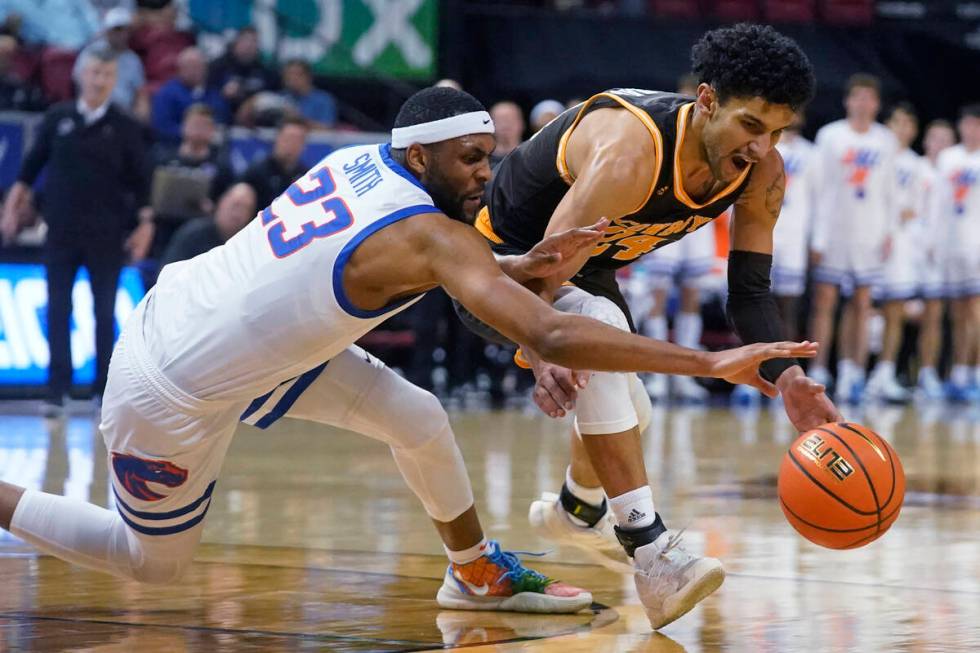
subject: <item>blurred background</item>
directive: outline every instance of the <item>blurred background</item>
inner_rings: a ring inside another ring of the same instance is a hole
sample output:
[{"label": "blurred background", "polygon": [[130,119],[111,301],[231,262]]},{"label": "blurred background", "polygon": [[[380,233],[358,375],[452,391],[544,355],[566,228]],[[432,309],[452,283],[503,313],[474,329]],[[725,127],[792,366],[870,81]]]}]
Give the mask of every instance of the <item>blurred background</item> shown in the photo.
[{"label": "blurred background", "polygon": [[[797,40],[814,64],[818,82],[817,96],[805,114],[801,135],[812,140],[821,126],[845,117],[844,100],[852,74],[863,73],[877,80],[882,123],[901,102],[917,124],[910,146],[921,155],[926,126],[942,119],[955,140],[962,108],[980,100],[980,3],[951,0],[541,0],[0,0],[0,187],[5,193],[18,179],[46,110],[77,99],[86,48],[111,49],[119,62],[112,102],[140,123],[147,208],[133,199],[129,227],[135,233],[144,219],[157,226],[145,248],[118,243],[125,261],[112,307],[116,330],[155,279],[162,264],[194,255],[226,240],[317,160],[340,146],[384,141],[400,104],[419,88],[436,83],[458,85],[492,108],[498,128],[497,161],[561,111],[606,88],[633,87],[673,91],[685,82],[691,45],[709,28],[742,21],[766,22]],[[522,403],[532,378],[512,365],[510,349],[485,343],[463,330],[443,293],[435,292],[361,343],[412,379],[449,402],[466,406]],[[31,182],[33,202],[10,210],[17,234],[0,252],[0,397],[45,397],[50,354],[47,339],[46,239],[53,194],[43,173]],[[696,278],[676,279],[656,301],[672,332],[683,303],[693,301],[703,323],[693,344],[714,349],[738,344],[724,317],[727,224],[722,218],[711,232],[713,264]],[[951,314],[946,298],[910,296],[901,300],[901,340],[893,375],[903,392],[881,392],[880,399],[910,401],[920,388],[918,336],[928,300],[940,301],[941,319],[937,375],[946,384],[952,371],[954,319],[976,320],[976,311]],[[72,398],[88,398],[96,367],[94,302],[85,266],[70,289]],[[934,398],[978,402],[976,342],[960,361],[971,375]],[[731,389],[722,384],[652,391],[679,401],[720,401]],[[632,300],[645,311],[655,285],[633,270],[623,276]],[[810,279],[786,319],[805,337],[810,319]],[[883,344],[884,318],[878,310],[870,322],[871,370]]]}]

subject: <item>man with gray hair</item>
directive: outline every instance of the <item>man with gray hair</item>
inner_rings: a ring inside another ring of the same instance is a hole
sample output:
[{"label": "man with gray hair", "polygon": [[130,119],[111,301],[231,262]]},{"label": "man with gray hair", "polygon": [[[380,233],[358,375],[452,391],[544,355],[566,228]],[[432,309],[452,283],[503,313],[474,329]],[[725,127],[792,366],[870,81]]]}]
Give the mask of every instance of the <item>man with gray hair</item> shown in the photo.
[{"label": "man with gray hair", "polygon": [[[47,111],[36,132],[36,139],[23,162],[18,179],[11,188],[4,205],[0,229],[5,244],[11,242],[22,227],[32,200],[32,188],[44,167],[47,171],[39,208],[48,226],[45,259],[48,294],[47,328],[50,351],[49,384],[45,413],[54,416],[60,413],[72,382],[72,369],[69,330],[74,280],[79,268],[84,265],[88,271],[94,302],[96,322],[96,374],[92,393],[99,399],[105,386],[114,337],[114,308],[119,275],[123,263],[125,235],[131,228],[136,207],[144,206],[147,191],[141,130],[136,121],[110,102],[117,77],[117,61],[109,49],[92,49],[86,55],[81,68],[78,100],[57,104]],[[148,218],[146,210],[139,213]]]}]

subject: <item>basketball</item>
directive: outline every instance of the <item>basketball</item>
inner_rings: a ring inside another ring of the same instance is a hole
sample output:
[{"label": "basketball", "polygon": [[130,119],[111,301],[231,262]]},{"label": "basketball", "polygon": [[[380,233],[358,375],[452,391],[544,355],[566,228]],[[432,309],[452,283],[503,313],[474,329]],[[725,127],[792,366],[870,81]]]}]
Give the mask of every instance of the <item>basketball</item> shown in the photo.
[{"label": "basketball", "polygon": [[902,464],[895,450],[880,436],[866,427],[856,424],[843,422],[826,424],[802,434],[788,450],[781,464],[778,481],[778,492],[780,507],[793,528],[811,542],[831,549],[849,549],[863,546],[881,537],[898,518],[904,497],[905,479]]}]

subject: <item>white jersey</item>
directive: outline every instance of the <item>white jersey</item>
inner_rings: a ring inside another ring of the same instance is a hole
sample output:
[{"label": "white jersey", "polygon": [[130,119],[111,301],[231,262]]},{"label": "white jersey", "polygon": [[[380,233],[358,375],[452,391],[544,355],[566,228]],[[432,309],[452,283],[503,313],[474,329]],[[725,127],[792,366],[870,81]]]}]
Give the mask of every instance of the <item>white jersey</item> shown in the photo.
[{"label": "white jersey", "polygon": [[227,243],[193,259],[165,266],[150,296],[144,330],[150,356],[168,380],[192,397],[205,400],[247,400],[258,396],[334,357],[365,333],[415,300],[398,302],[380,310],[364,311],[350,304],[342,285],[345,264],[362,240],[393,223],[417,214],[438,212],[429,194],[407,171],[391,159],[389,144],[344,148],[325,157]]},{"label": "white jersey", "polygon": [[980,149],[969,152],[960,144],[944,150],[940,155],[937,164],[937,174],[935,200],[932,219],[937,228],[937,232],[944,235],[946,251],[975,252],[980,249]]},{"label": "white jersey", "polygon": [[783,202],[773,235],[774,264],[776,259],[788,262],[790,267],[804,269],[807,257],[807,244],[816,205],[815,191],[818,183],[817,175],[818,167],[814,163],[815,150],[812,143],[799,135],[790,140],[782,140],[776,146],[783,160],[786,180]]},{"label": "white jersey", "polygon": [[854,131],[846,120],[838,120],[819,129],[816,140],[820,171],[819,204],[814,226],[814,247],[821,252],[840,243],[852,243],[868,249],[879,248],[895,221],[891,198],[894,184],[893,165],[899,146],[893,134],[883,125],[875,123],[864,134]]}]

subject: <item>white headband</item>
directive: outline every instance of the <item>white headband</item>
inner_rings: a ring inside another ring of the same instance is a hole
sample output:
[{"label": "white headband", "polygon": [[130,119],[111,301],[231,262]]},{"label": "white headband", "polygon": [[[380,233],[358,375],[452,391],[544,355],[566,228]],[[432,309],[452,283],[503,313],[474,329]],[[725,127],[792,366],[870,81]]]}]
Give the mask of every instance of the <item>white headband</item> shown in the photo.
[{"label": "white headband", "polygon": [[391,136],[391,147],[398,149],[406,148],[413,143],[430,144],[470,134],[495,134],[494,124],[488,112],[484,111],[475,111],[425,123],[392,129]]}]

